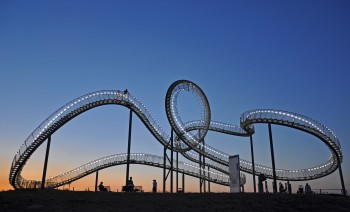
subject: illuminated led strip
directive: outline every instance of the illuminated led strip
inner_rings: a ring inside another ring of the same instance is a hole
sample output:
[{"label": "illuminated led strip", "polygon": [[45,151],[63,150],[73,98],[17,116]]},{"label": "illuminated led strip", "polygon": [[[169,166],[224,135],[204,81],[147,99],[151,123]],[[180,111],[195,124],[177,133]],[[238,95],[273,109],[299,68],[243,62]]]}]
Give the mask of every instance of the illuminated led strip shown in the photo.
[{"label": "illuminated led strip", "polygon": [[147,128],[148,128],[161,144],[166,145],[168,144],[170,137],[156,122],[154,117],[150,113],[148,109],[135,97],[128,93],[125,96],[122,91],[99,91],[88,94],[73,100],[60,108],[51,115],[36,128],[19,148],[15,156],[11,165],[9,177],[10,184],[16,189],[21,188],[21,181],[25,180],[20,175],[21,172],[26,162],[34,152],[49,136],[74,117],[90,109],[101,105],[114,104],[125,106],[131,108],[144,122]]},{"label": "illuminated led strip", "polygon": [[[46,188],[54,188],[68,184],[99,170],[109,167],[119,165],[124,165],[128,154],[117,154],[104,157],[88,163],[69,171],[54,177],[51,177],[46,180]],[[198,178],[202,177],[211,182],[227,186],[229,186],[229,178],[228,174],[218,173],[220,172],[209,171],[192,164],[179,161],[178,164],[178,170],[184,173]],[[163,157],[158,156],[149,154],[139,153],[130,153],[131,160],[135,163],[159,167],[163,167]],[[33,188],[41,183],[41,181],[26,180],[22,182],[22,186],[28,188]],[[241,174],[241,185],[245,185],[246,181],[245,175]],[[170,165],[168,164],[167,168],[170,168]]]},{"label": "illuminated led strip", "polygon": [[[280,110],[270,109],[259,109],[245,112],[241,116],[241,124],[242,128],[246,128],[253,124],[260,123],[268,123],[281,125],[293,128],[304,131],[317,137],[323,141],[327,145],[331,151],[331,155],[329,159],[325,162],[317,166],[310,168],[298,170],[276,170],[276,173],[279,179],[285,179],[296,178],[296,176],[301,179],[313,179],[325,176],[333,172],[337,169],[338,166],[337,155],[342,162],[342,153],[340,143],[338,139],[334,133],[329,128],[317,121],[311,118],[298,114]],[[272,172],[271,168],[263,167],[256,167],[256,168]],[[246,162],[247,166],[251,166],[250,162]]]},{"label": "illuminated led strip", "polygon": [[[241,124],[242,128],[232,125],[210,121],[208,129],[224,133],[241,136],[248,136],[254,133],[254,123],[268,123],[279,124],[296,128],[310,133],[318,137],[330,147],[332,154],[329,160],[315,167],[297,170],[286,170],[280,169],[276,170],[277,179],[292,180],[307,180],[319,178],[327,175],[335,171],[338,166],[336,156],[342,161],[342,156],[340,144],[334,133],[324,125],[308,117],[293,113],[276,110],[255,110],[244,113],[241,117]],[[176,111],[176,97],[180,91],[184,90],[182,84],[190,84],[197,94],[206,99],[205,95],[198,86],[191,82],[184,80],[174,82],[169,88],[166,99],[167,115],[169,121],[177,135],[181,140],[178,144],[179,149],[186,150],[182,153],[189,159],[193,161],[198,161],[199,155],[194,152],[199,152],[212,160],[211,164],[220,163],[212,166],[217,167],[219,164],[226,165],[227,172],[228,158],[229,155],[201,143],[194,145],[187,139],[186,135],[189,131],[198,129],[204,120],[194,121],[184,124],[177,120],[181,120]],[[263,173],[269,178],[273,178],[272,168],[255,164],[255,170],[257,174]],[[252,163],[241,158],[241,170],[252,174]],[[209,103],[202,101],[198,101],[205,107],[209,108]],[[269,113],[274,115],[269,117],[267,116]],[[299,121],[303,124],[294,124]],[[191,152],[187,150],[192,149]]]},{"label": "illuminated led strip", "polygon": [[[188,147],[184,149],[178,147],[177,151],[184,152],[202,145],[201,142],[204,138],[209,128],[210,121],[211,117],[210,109],[208,101],[204,93],[195,83],[185,80],[180,80],[173,83],[169,88],[166,95],[165,108],[166,106],[167,117],[172,127],[175,132]],[[196,98],[201,110],[201,120],[198,121],[198,125],[201,127],[201,131],[197,134],[194,134],[185,130],[185,125],[178,114],[177,109],[177,97],[179,93],[186,90],[192,93]]]}]

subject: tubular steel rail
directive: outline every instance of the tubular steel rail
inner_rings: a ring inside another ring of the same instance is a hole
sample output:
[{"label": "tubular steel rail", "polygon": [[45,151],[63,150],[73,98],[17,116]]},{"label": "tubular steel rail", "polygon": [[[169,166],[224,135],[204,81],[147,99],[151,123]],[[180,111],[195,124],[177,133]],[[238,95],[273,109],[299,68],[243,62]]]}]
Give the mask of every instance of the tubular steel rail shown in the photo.
[{"label": "tubular steel rail", "polygon": [[[228,159],[229,155],[207,145],[203,145],[201,142],[204,138],[208,130],[239,136],[249,136],[254,133],[254,123],[267,123],[283,125],[307,132],[319,138],[328,146],[331,151],[331,157],[325,162],[312,168],[296,170],[288,170],[276,169],[277,179],[295,181],[315,179],[325,176],[335,171],[339,165],[337,158],[342,162],[342,153],[339,141],[332,131],[318,122],[310,118],[293,113],[276,110],[254,110],[243,113],[240,121],[241,127],[228,124],[211,121],[210,109],[208,101],[203,91],[195,84],[186,80],[181,80],[173,83],[169,88],[166,96],[165,107],[168,119],[178,138],[174,150],[180,152],[187,158],[198,163],[198,153],[206,157],[206,165],[226,174],[228,173]],[[61,107],[40,124],[29,136],[20,147],[15,155],[10,168],[9,179],[11,185],[16,189],[23,188],[23,182],[27,181],[21,177],[21,172],[26,162],[38,147],[55,132],[61,127],[75,117],[93,108],[104,105],[113,104],[124,106],[131,109],[140,119],[157,140],[164,146],[168,148],[170,141],[170,136],[158,125],[148,109],[137,98],[127,91],[111,90],[104,90],[90,93],[77,98]],[[202,111],[200,120],[191,122],[184,124],[179,115],[177,109],[177,95],[183,91],[190,91],[196,98]],[[260,165],[255,163],[255,174],[265,174],[267,178],[272,178],[272,169],[266,166]],[[244,159],[240,159],[240,166],[241,170],[248,173],[252,173],[252,163]]]},{"label": "tubular steel rail", "polygon": [[[127,163],[127,154],[117,154],[104,157],[90,162],[67,172],[54,177],[48,178],[45,183],[45,188],[56,188],[70,183],[86,176],[90,174],[94,173],[99,170],[113,166],[122,165]],[[174,168],[174,170],[184,174],[198,178],[201,178],[214,183],[222,185],[229,186],[229,177],[227,174],[219,173],[202,169],[200,174],[200,168],[195,165],[179,161],[178,162],[178,169]],[[163,157],[158,156],[149,154],[139,153],[134,153],[130,154],[131,164],[139,164],[163,168],[164,166],[163,161]],[[36,188],[41,187],[41,181],[26,180],[24,178],[21,182],[21,188]],[[241,174],[241,185],[245,184],[246,180],[245,176]],[[169,163],[165,168],[170,169]]]},{"label": "tubular steel rail", "polygon": [[[201,154],[210,159],[209,164],[218,163],[227,166],[229,155],[215,149],[207,145],[202,145],[201,142],[205,135],[207,130],[212,130],[224,133],[240,136],[248,136],[254,133],[254,128],[253,124],[258,123],[265,123],[276,124],[291,127],[311,134],[317,137],[327,145],[331,151],[331,157],[325,162],[317,166],[306,169],[292,170],[276,169],[276,178],[280,180],[286,180],[295,181],[315,179],[325,176],[335,171],[338,166],[338,159],[342,163],[342,153],[339,141],[333,132],[324,125],[315,120],[299,114],[276,110],[253,110],[246,112],[241,115],[240,122],[241,128],[232,125],[210,121],[210,107],[207,99],[203,91],[195,83],[185,80],[180,80],[173,83],[169,88],[166,95],[166,110],[168,119],[170,123],[180,140],[178,144],[180,150],[186,149],[183,147],[186,145],[196,152]],[[196,98],[199,103],[201,111],[201,120],[191,122],[184,124],[179,115],[177,109],[177,97],[181,91],[187,91],[192,93]],[[257,164],[255,164],[255,174],[263,174],[268,178],[273,178],[272,168]],[[253,173],[252,168],[252,163],[246,160],[240,159],[241,170],[249,173]],[[190,158],[198,158],[196,153],[186,154]],[[198,128],[202,134],[189,132]],[[214,167],[219,167],[215,164]]]},{"label": "tubular steel rail", "polygon": [[[331,152],[331,156],[328,160],[317,166],[310,168],[298,170],[276,170],[278,179],[282,179],[299,178],[302,180],[319,178],[330,174],[336,170],[339,166],[337,156],[342,163],[342,155],[341,146],[339,141],[335,134],[328,128],[324,125],[315,120],[305,116],[298,114],[279,110],[269,109],[265,109],[263,110],[253,110],[245,112],[241,116],[241,126],[245,129],[253,124],[260,123],[267,123],[281,125],[289,127],[300,130],[315,136],[328,146]],[[271,169],[267,168],[268,172],[271,173]]]}]

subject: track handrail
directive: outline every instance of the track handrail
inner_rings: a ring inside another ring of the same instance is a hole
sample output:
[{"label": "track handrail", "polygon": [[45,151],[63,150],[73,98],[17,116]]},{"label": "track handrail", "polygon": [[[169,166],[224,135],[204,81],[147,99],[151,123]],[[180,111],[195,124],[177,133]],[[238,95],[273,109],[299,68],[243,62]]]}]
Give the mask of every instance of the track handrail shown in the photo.
[{"label": "track handrail", "polygon": [[[193,150],[201,154],[215,162],[224,165],[228,165],[228,159],[229,155],[217,150],[213,149],[207,145],[202,145],[200,136],[193,135],[187,132],[190,128],[202,130],[215,130],[211,127],[211,121],[206,117],[210,117],[210,108],[206,96],[199,86],[192,82],[187,80],[178,80],[171,85],[168,90],[166,96],[166,105],[167,115],[169,122],[180,139]],[[242,136],[250,135],[255,133],[253,123],[266,123],[277,124],[294,128],[311,134],[317,137],[327,145],[331,151],[331,155],[329,159],[321,164],[307,169],[288,170],[282,169],[276,169],[276,179],[283,180],[298,181],[316,179],[330,174],[336,170],[338,166],[338,157],[340,162],[342,161],[342,153],[339,141],[333,132],[324,125],[313,119],[294,113],[277,110],[252,110],[242,114],[240,124],[246,133],[237,134],[238,127],[233,127],[232,134]],[[202,115],[199,121],[192,122],[195,126],[187,125],[182,122],[177,110],[177,97],[181,91],[187,91],[193,94],[196,98],[202,111]],[[255,164],[255,174],[263,174],[268,178],[273,179],[273,169],[263,165]],[[241,158],[240,162],[241,170],[248,173],[253,173],[252,163]],[[220,128],[217,131],[224,133],[231,134]],[[302,121],[305,123],[301,124],[297,121]],[[291,118],[298,120],[287,120]],[[183,144],[179,142],[181,147]],[[187,149],[183,147],[181,149]],[[226,124],[220,125],[225,126]]]},{"label": "track handrail", "polygon": [[[103,169],[114,166],[126,164],[127,162],[127,154],[116,154],[97,159],[62,174],[52,177],[48,178],[45,182],[45,188],[56,188],[73,182],[97,171]],[[175,166],[173,171],[177,171],[193,177],[200,178],[207,180],[207,181],[226,186],[229,186],[229,175],[202,169],[201,170],[198,166],[180,161],[178,163],[178,170]],[[138,164],[145,165],[162,168],[164,167],[163,161],[163,157],[155,155],[142,153],[131,153],[130,156],[130,163],[134,164]],[[36,188],[41,187],[41,181],[27,180],[23,179],[21,182],[21,187],[28,188]],[[246,182],[245,176],[241,174],[241,186],[243,186]],[[166,169],[171,169],[170,164],[166,164]]]}]

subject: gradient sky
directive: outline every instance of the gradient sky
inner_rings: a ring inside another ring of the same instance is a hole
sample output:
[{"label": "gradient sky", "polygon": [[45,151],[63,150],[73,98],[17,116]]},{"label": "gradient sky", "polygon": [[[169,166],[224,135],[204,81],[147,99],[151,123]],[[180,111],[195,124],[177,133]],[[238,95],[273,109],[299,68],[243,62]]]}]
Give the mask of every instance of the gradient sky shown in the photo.
[{"label": "gradient sky", "polygon": [[[89,92],[106,89],[127,89],[145,104],[161,126],[170,132],[170,126],[166,117],[164,102],[167,89],[176,80],[185,79],[195,82],[206,94],[209,101],[213,120],[238,125],[240,115],[249,109],[272,108],[298,113],[315,119],[329,127],[339,137],[342,147],[344,160],[342,165],[346,188],[350,190],[350,166],[349,162],[350,146],[349,116],[350,100],[350,1],[188,1],[11,1],[1,0],[0,5],[0,88],[2,92],[0,118],[0,190],[11,189],[8,179],[11,162],[18,148],[39,124],[61,106],[73,99]],[[52,177],[104,156],[127,152],[128,108],[113,105],[100,107],[80,115],[64,126],[52,136],[52,140],[47,177]],[[327,160],[330,154],[327,146],[315,137],[289,128],[273,126],[276,168],[289,169],[309,168]],[[208,144],[228,154],[239,154],[241,158],[251,160],[249,139],[210,132],[205,140]],[[136,116],[134,116],[131,151],[162,155],[163,148]],[[147,192],[151,189],[152,179],[158,179],[158,188],[162,188],[162,169],[132,165],[130,172],[136,185],[142,185]],[[255,144],[255,163],[271,166],[267,124],[256,125]],[[27,179],[41,179],[46,141],[31,157],[21,174]],[[125,165],[100,171],[100,178],[115,191],[125,182]],[[179,100],[180,113],[185,121],[196,117],[197,104],[191,95],[184,93]],[[314,188],[341,188],[339,171],[326,177],[308,182]],[[77,190],[92,189],[94,185],[94,174],[71,184]],[[199,180],[186,177],[186,190],[199,191]],[[246,191],[252,191],[252,176],[247,174]],[[227,187],[212,185],[212,191],[228,191]],[[307,182],[297,182],[293,184],[293,191]]]}]

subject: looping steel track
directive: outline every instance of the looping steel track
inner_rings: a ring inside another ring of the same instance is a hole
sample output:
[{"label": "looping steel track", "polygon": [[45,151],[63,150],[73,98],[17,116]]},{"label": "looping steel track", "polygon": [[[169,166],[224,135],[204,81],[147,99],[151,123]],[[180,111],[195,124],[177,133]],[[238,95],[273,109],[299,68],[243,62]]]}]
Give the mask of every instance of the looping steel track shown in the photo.
[{"label": "looping steel track", "polygon": [[[181,152],[185,157],[194,162],[198,162],[198,154],[200,153],[206,157],[206,165],[226,175],[228,174],[228,154],[202,143],[208,130],[210,130],[235,136],[249,136],[254,133],[254,124],[261,123],[267,123],[281,125],[303,131],[315,136],[328,146],[331,152],[330,158],[322,164],[306,169],[292,170],[276,169],[276,175],[277,179],[294,181],[309,180],[323,177],[332,173],[338,168],[338,162],[337,157],[342,162],[342,153],[340,144],[338,139],[332,131],[324,125],[315,120],[299,114],[279,110],[269,109],[261,109],[248,111],[242,114],[240,120],[240,127],[234,125],[217,122],[211,120],[210,108],[209,103],[203,91],[195,83],[185,80],[180,80],[173,83],[168,90],[165,101],[165,107],[168,119],[177,136],[175,151]],[[125,93],[118,90],[104,90],[90,93],[77,98],[66,104],[61,107],[40,124],[29,136],[20,147],[15,155],[10,169],[9,178],[10,184],[16,189],[26,188],[33,181],[25,179],[21,177],[21,172],[26,162],[39,146],[62,126],[77,116],[91,109],[99,106],[112,104],[119,105],[129,108],[137,115],[147,128],[160,143],[165,146],[169,146],[170,136],[157,123],[147,108],[134,96],[129,92]],[[196,98],[199,104],[201,111],[201,119],[199,120],[183,123],[177,111],[177,95],[184,90],[192,93]],[[255,164],[255,174],[263,174],[268,178],[273,178],[272,169],[266,166]],[[253,173],[252,164],[248,160],[240,159],[240,166],[241,170],[247,173]],[[64,182],[70,182],[78,176],[82,176],[81,169],[75,169],[76,175],[72,174],[72,178],[59,181],[58,175],[55,182],[59,186]],[[50,186],[51,179],[47,179],[46,187]],[[143,159],[135,163],[145,163]],[[207,179],[211,181],[217,181],[217,179]],[[85,173],[89,172],[85,167]],[[102,166],[99,168],[106,168]]]}]

